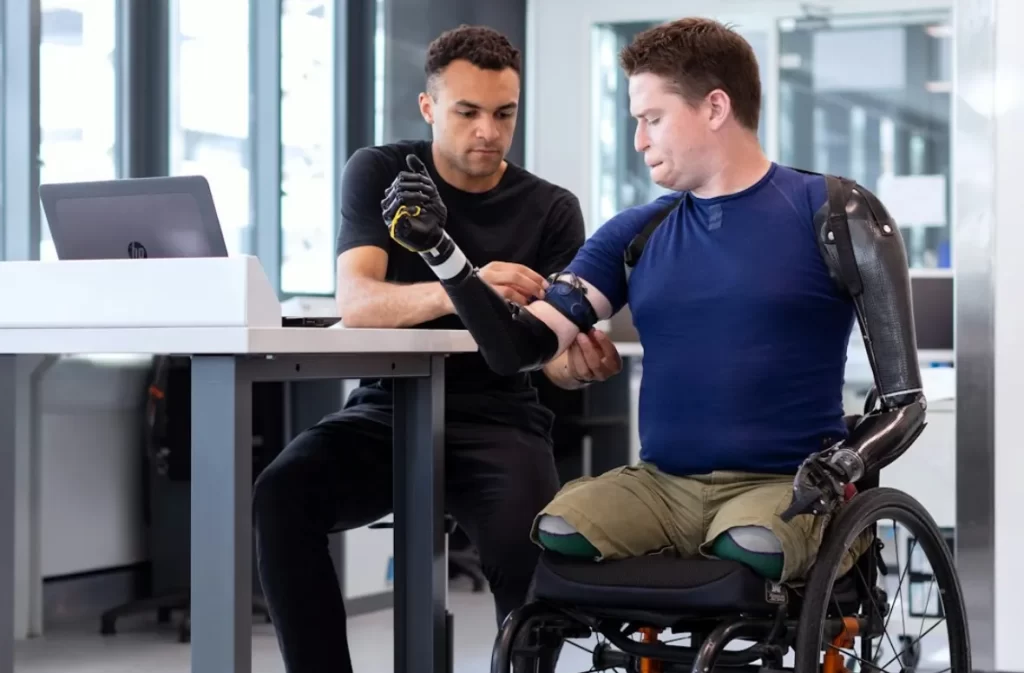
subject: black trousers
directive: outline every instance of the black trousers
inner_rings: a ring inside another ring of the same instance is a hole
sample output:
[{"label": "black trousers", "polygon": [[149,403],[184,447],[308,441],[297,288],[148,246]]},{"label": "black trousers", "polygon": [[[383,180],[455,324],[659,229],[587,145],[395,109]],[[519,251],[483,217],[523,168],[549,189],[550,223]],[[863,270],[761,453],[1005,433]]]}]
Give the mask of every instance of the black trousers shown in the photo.
[{"label": "black trousers", "polygon": [[[253,491],[253,518],[256,536],[257,569],[288,673],[352,672],[342,592],[328,552],[327,537],[330,530],[358,528],[392,512],[392,432],[389,424],[368,420],[351,411],[340,411],[299,435],[258,477]],[[528,537],[533,518],[553,497],[559,485],[550,443],[543,437],[514,427],[448,423],[446,427],[446,508],[479,551],[484,572],[494,596],[498,621],[525,600],[539,553]]]}]

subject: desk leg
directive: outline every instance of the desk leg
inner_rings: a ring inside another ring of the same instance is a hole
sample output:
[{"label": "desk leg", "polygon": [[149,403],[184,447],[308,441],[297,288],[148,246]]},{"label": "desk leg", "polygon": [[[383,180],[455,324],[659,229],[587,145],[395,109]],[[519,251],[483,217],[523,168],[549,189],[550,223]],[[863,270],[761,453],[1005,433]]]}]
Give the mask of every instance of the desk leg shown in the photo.
[{"label": "desk leg", "polygon": [[251,500],[252,387],[236,358],[229,356],[194,356],[191,367],[191,416],[192,430],[191,473],[191,660],[193,673],[250,673],[252,665]]},{"label": "desk leg", "polygon": [[447,672],[446,651],[446,601],[447,573],[443,522],[444,505],[444,359],[440,355],[431,358],[431,373],[429,377],[395,379],[394,390],[394,492],[395,618],[395,673],[443,673]]},{"label": "desk leg", "polygon": [[0,673],[13,673],[14,659],[14,612],[15,572],[14,568],[16,467],[15,406],[16,398],[16,356],[0,354]]}]

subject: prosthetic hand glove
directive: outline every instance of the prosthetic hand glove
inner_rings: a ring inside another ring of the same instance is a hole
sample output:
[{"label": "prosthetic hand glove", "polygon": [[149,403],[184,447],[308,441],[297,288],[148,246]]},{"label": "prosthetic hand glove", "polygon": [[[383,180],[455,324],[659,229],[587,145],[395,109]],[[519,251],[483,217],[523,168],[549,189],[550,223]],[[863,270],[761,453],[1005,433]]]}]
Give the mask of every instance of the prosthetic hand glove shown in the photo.
[{"label": "prosthetic hand glove", "polygon": [[[401,172],[387,191],[382,207],[391,238],[403,247],[420,255],[437,276],[465,327],[473,336],[483,358],[491,369],[502,376],[541,367],[558,353],[558,337],[550,328],[531,313],[507,301],[477,275],[477,271],[444,229],[447,211],[425,166],[416,155],[408,155],[407,162],[410,172]],[[574,322],[586,323],[593,311],[579,283],[565,293],[556,288],[551,295],[559,298],[555,308],[572,313]],[[552,286],[571,285],[556,279]],[[589,312],[579,310],[584,303]]]}]

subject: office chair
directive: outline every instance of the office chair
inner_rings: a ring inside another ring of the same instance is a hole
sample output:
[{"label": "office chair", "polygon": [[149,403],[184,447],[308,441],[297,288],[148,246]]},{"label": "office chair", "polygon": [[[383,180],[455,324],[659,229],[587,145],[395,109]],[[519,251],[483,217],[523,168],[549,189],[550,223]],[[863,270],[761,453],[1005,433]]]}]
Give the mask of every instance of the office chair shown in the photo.
[{"label": "office chair", "polygon": [[472,584],[472,593],[478,593],[483,592],[487,585],[487,580],[482,570],[482,566],[479,554],[463,530],[457,526],[450,517],[446,517],[446,531],[449,537],[448,548],[448,558],[449,580],[456,579],[461,576],[468,578]]}]

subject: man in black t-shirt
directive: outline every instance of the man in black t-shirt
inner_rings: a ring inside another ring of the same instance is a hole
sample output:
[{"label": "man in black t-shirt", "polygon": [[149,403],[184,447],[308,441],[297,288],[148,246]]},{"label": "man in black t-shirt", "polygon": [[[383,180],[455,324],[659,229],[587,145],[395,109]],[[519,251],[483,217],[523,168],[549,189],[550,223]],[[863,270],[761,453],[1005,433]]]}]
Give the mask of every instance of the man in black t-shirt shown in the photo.
[{"label": "man in black t-shirt", "polygon": [[[576,196],[505,160],[516,122],[520,83],[520,55],[502,35],[486,28],[465,26],[441,35],[427,50],[427,92],[420,95],[420,111],[433,131],[433,141],[410,141],[358,150],[348,161],[342,177],[342,221],[338,239],[338,305],[346,327],[463,329],[462,324],[436,277],[416,254],[391,241],[383,219],[410,154],[418,156],[427,167],[447,209],[447,227],[483,278],[508,299],[521,304],[544,294],[545,277],[566,267],[584,241],[584,222]],[[300,434],[259,476],[254,489],[253,509],[259,573],[288,672],[352,671],[346,636],[344,604],[325,541],[330,529],[362,527],[390,513],[392,505],[392,396],[387,380],[363,381],[341,410]],[[506,378],[495,375],[477,353],[450,356],[446,363],[446,507],[476,546],[494,596],[499,620],[524,601],[539,551],[528,536],[533,518],[554,496],[559,486],[549,437],[552,415],[540,404],[526,372]],[[623,364],[609,339],[599,332],[581,336],[573,347],[544,370],[559,387],[572,388],[616,374]],[[404,193],[403,202],[414,203],[417,195]]]}]

